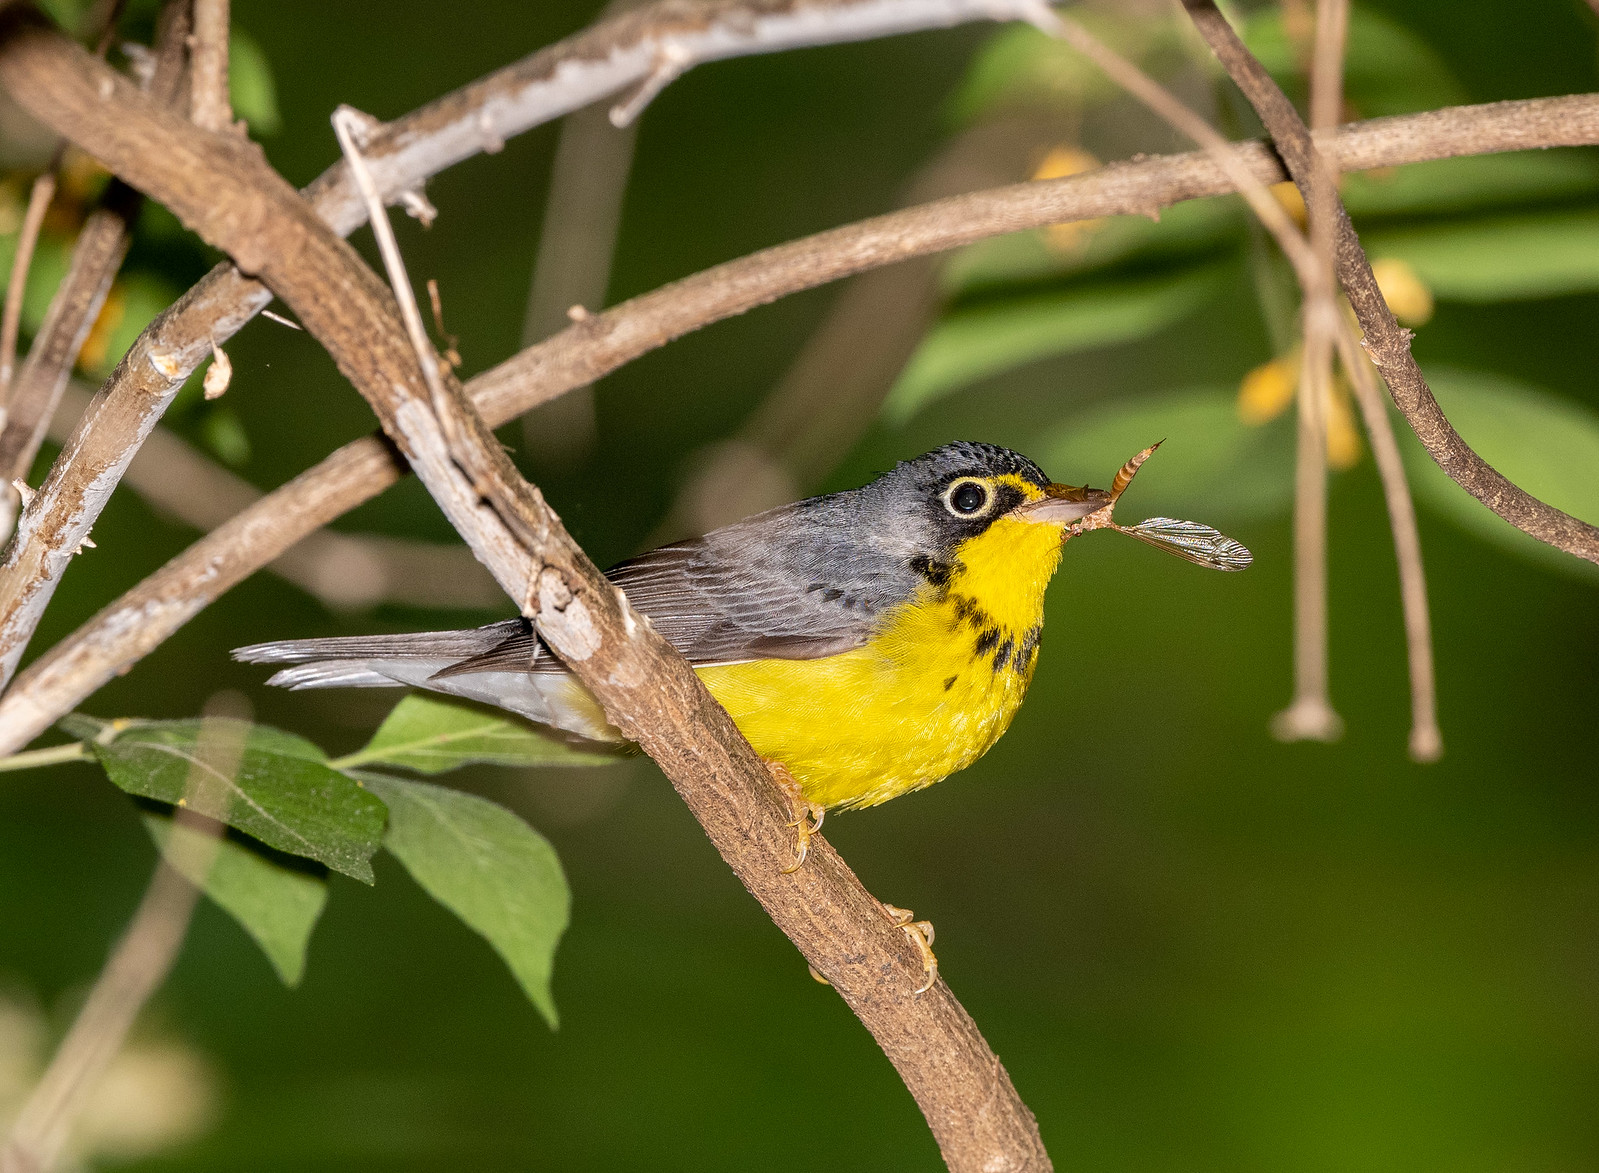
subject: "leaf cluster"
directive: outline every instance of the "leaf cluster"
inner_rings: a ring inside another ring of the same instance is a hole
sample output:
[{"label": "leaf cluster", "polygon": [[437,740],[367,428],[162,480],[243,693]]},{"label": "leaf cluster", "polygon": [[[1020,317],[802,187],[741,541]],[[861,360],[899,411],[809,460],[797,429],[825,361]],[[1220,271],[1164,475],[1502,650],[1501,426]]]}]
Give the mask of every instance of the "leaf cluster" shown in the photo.
[{"label": "leaf cluster", "polygon": [[[394,856],[427,892],[490,942],[534,1005],[553,1027],[558,1021],[550,986],[554,954],[569,917],[570,892],[552,844],[512,811],[481,796],[370,767],[390,767],[435,775],[474,763],[518,767],[602,765],[616,760],[616,753],[572,747],[509,715],[453,699],[410,694],[395,707],[364,748],[335,760],[304,738],[267,726],[221,717],[169,721],[101,720],[76,713],[60,722],[62,730],[80,739],[116,786],[141,801],[143,822],[164,858],[199,887],[255,940],[285,983],[295,986],[303,975],[309,939],[327,901],[330,871],[373,884],[372,858],[381,848]],[[224,762],[206,750],[208,739],[237,745],[236,759]]]}]

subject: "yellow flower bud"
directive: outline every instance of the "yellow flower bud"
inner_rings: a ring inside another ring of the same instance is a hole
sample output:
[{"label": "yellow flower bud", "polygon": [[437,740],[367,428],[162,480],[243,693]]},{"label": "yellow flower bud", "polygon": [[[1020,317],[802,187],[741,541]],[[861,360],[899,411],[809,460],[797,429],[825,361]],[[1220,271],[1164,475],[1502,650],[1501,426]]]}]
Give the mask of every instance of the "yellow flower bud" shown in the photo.
[{"label": "yellow flower bud", "polygon": [[[1031,177],[1034,181],[1064,178],[1098,168],[1101,164],[1094,156],[1080,148],[1063,144],[1052,148],[1039,163]],[[1095,220],[1069,222],[1048,226],[1043,231],[1044,240],[1053,252],[1066,254],[1076,252],[1085,244],[1088,237],[1103,221]]]},{"label": "yellow flower bud", "polygon": [[126,297],[122,285],[114,283],[108,293],[99,313],[90,329],[79,352],[77,363],[80,370],[92,375],[101,373],[109,357],[108,351],[114,333],[121,324],[126,312]]},{"label": "yellow flower bud", "polygon": [[1292,181],[1285,181],[1269,186],[1268,191],[1301,229],[1308,225],[1308,214],[1304,200],[1297,186]]},{"label": "yellow flower bud", "polygon": [[1397,258],[1388,257],[1375,260],[1372,264],[1372,270],[1380,291],[1392,312],[1401,323],[1414,326],[1422,325],[1430,319],[1434,311],[1434,298],[1431,291],[1410,264]]},{"label": "yellow flower bud", "polygon": [[1300,360],[1297,352],[1276,358],[1253,369],[1245,376],[1240,385],[1237,402],[1239,417],[1245,424],[1260,425],[1280,415],[1292,401],[1298,384]]},{"label": "yellow flower bud", "polygon": [[1350,390],[1343,379],[1339,377],[1329,389],[1326,417],[1327,463],[1334,471],[1344,471],[1354,466],[1360,459],[1363,448],[1358,424],[1355,418]]}]

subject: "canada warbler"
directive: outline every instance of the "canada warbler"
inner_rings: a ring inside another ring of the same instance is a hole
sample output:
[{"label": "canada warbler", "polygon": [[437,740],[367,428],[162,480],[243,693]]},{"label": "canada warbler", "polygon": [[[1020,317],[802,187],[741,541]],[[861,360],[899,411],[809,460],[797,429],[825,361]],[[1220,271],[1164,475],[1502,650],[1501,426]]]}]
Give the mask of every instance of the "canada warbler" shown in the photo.
[{"label": "canada warbler", "polygon": [[[867,807],[938,781],[978,759],[1009,726],[1034,672],[1042,626],[1044,594],[1068,536],[1110,525],[1208,567],[1242,569],[1249,551],[1205,526],[1158,517],[1133,528],[1113,525],[1109,510],[1151,448],[1127,463],[1109,491],[1053,484],[1032,461],[1000,446],[957,441],[906,462],[862,488],[816,497],[765,512],[696,539],[664,546],[615,567],[607,575],[683,655],[792,794],[803,844],[826,809]],[[289,665],[268,682],[288,688],[413,686],[487,702],[580,738],[623,741],[593,698],[521,618],[463,631],[271,642],[235,650],[241,661]]]}]

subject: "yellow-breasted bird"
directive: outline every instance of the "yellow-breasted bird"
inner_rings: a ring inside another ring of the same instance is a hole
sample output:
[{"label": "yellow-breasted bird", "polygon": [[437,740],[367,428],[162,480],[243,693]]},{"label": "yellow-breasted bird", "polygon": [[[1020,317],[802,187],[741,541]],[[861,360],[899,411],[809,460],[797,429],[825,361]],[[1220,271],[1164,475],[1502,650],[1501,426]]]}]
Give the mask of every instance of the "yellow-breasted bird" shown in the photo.
[{"label": "yellow-breasted bird", "polygon": [[[795,798],[801,850],[826,809],[865,807],[932,784],[978,759],[1005,731],[1023,698],[1037,662],[1045,591],[1070,534],[1108,525],[1213,568],[1242,569],[1249,551],[1206,526],[1158,518],[1127,528],[1110,522],[1110,507],[1152,448],[1128,462],[1109,491],[1054,484],[1031,460],[999,446],[957,441],[909,461],[860,488],[809,499],[765,512],[696,539],[661,547],[609,570],[608,576],[687,660]],[[473,630],[274,642],[237,649],[241,661],[290,665],[269,680],[286,688],[413,686],[487,702],[581,738],[622,741],[590,694],[537,637],[527,619],[512,619]]]}]

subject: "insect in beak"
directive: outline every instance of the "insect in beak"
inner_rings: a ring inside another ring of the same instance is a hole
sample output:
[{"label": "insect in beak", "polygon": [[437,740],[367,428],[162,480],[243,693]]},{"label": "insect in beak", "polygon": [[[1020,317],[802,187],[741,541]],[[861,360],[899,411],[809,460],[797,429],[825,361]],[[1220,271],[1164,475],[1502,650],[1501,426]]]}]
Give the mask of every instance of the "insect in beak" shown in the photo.
[{"label": "insect in beak", "polygon": [[1086,518],[1113,503],[1114,498],[1103,490],[1057,484],[1051,484],[1044,490],[1045,496],[1037,500],[1020,504],[1010,511],[1010,515],[1020,520],[1037,523],[1070,524]]},{"label": "insect in beak", "polygon": [[[1240,571],[1251,563],[1252,555],[1246,547],[1207,525],[1164,517],[1151,518],[1132,526],[1123,526],[1113,521],[1114,506],[1141,466],[1161,444],[1157,443],[1133,456],[1117,474],[1108,492],[1089,488],[1077,489],[1052,484],[1046,492],[1052,494],[1058,489],[1075,496],[1076,502],[1090,506],[1085,512],[1077,514],[1065,536],[1069,538],[1094,529],[1108,528],[1116,530],[1202,567],[1226,571]],[[1046,497],[1038,506],[1046,505],[1053,497]]]}]

